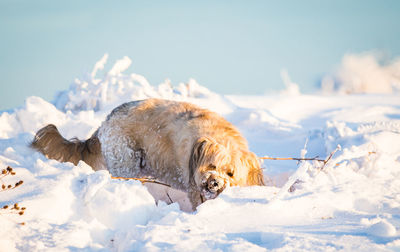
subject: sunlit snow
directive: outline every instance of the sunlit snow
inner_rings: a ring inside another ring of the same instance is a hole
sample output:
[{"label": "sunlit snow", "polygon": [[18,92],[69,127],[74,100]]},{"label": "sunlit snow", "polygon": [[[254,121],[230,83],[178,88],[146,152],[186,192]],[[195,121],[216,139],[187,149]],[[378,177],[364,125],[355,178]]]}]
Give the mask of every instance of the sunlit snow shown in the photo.
[{"label": "sunlit snow", "polygon": [[[288,82],[291,89],[278,95],[236,96],[214,93],[193,80],[173,86],[169,80],[155,87],[141,75],[124,73],[131,61],[127,56],[108,67],[106,54],[85,77],[75,80],[69,89],[58,93],[53,103],[37,97],[28,97],[22,106],[0,114],[0,169],[12,166],[17,175],[2,178],[2,184],[11,184],[23,179],[24,184],[12,190],[0,192],[0,207],[16,203],[27,208],[22,216],[0,209],[0,251],[150,251],[264,251],[268,250],[287,251],[383,251],[400,250],[400,94],[303,95],[293,88],[295,83]],[[66,138],[78,137],[83,140],[91,135],[115,106],[124,102],[153,97],[191,102],[221,114],[240,129],[249,142],[250,147],[258,156],[283,157],[318,157],[324,159],[340,145],[340,149],[321,170],[321,162],[265,161],[262,166],[269,185],[262,187],[227,188],[218,198],[204,202],[193,214],[180,211],[178,204],[155,203],[147,188],[137,181],[112,180],[108,171],[95,172],[83,162],[76,165],[49,160],[27,147],[37,130],[49,123],[55,124]],[[348,78],[354,59],[347,59],[347,70],[342,70],[344,78]],[[384,79],[381,74],[373,80]],[[294,190],[288,190],[297,181]]]}]

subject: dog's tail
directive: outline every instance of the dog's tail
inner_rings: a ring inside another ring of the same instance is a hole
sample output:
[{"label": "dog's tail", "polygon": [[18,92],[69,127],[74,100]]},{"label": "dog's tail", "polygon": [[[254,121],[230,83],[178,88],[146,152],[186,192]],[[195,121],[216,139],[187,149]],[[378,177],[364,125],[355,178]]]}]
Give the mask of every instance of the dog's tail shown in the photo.
[{"label": "dog's tail", "polygon": [[92,167],[95,170],[105,169],[101,150],[101,146],[97,134],[97,130],[92,136],[92,137],[85,141],[81,141],[75,138],[70,140],[63,138],[54,124],[49,124],[41,129],[37,132],[33,141],[31,142],[30,147],[40,152],[48,158],[57,160],[61,162],[71,162],[76,165],[82,160]]}]

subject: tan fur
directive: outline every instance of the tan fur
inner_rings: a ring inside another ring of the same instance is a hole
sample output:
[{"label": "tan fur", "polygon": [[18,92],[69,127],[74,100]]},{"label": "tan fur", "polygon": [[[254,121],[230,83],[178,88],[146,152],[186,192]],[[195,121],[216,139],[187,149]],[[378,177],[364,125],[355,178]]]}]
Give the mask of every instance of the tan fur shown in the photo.
[{"label": "tan fur", "polygon": [[73,141],[68,141],[62,138],[55,127],[49,125],[38,132],[32,146],[50,158],[56,159],[63,162],[68,161],[75,163],[81,159],[88,162],[95,169],[101,169],[104,164],[112,175],[133,176],[151,176],[179,190],[187,191],[194,210],[204,200],[214,198],[229,185],[238,186],[264,185],[263,175],[256,154],[249,152],[246,141],[235,127],[217,114],[189,103],[170,101],[158,99],[149,99],[124,104],[114,109],[93,136],[85,142]]},{"label": "tan fur", "polygon": [[104,167],[104,162],[102,162],[102,157],[100,147],[100,143],[95,133],[92,137],[85,141],[80,141],[77,139],[65,140],[61,135],[55,125],[49,124],[37,132],[33,141],[31,142],[30,147],[44,154],[48,158],[57,160],[61,162],[71,162],[77,165],[80,160],[83,160],[95,170],[100,169]]}]

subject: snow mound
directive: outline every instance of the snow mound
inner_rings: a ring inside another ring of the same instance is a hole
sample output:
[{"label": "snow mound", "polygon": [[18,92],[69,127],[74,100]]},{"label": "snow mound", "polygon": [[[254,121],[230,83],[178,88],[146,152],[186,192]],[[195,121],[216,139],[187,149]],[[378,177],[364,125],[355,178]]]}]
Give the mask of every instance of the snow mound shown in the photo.
[{"label": "snow mound", "polygon": [[324,93],[329,93],[336,92],[341,94],[364,93],[391,93],[400,91],[400,59],[396,58],[390,62],[382,63],[381,56],[375,53],[365,53],[363,54],[349,54],[344,56],[340,66],[334,74],[325,76],[321,82],[321,88]]},{"label": "snow mound", "polygon": [[[69,90],[60,92],[53,104],[38,97],[28,97],[24,105],[11,111],[0,113],[0,169],[12,166],[17,175],[1,177],[2,185],[14,184],[20,180],[25,182],[14,190],[0,191],[0,208],[18,203],[27,209],[23,215],[14,214],[10,209],[0,209],[0,250],[11,251],[260,251],[387,251],[400,249],[400,136],[400,100],[397,94],[375,95],[322,96],[292,93],[275,96],[225,96],[211,92],[194,81],[174,87],[167,81],[156,87],[150,85],[144,77],[136,74],[124,74],[132,61],[126,57],[117,61],[103,77],[96,77],[99,71],[105,69],[108,56],[106,54],[83,80],[76,80]],[[137,181],[112,180],[108,171],[94,171],[82,161],[77,165],[50,160],[27,147],[38,129],[49,123],[55,124],[66,138],[87,138],[96,130],[112,108],[126,101],[153,97],[189,101],[222,114],[243,132],[249,143],[250,149],[260,156],[285,157],[317,157],[324,159],[339,146],[341,147],[326,164],[318,161],[265,161],[262,165],[269,182],[268,187],[228,187],[220,196],[201,205],[196,212],[188,214],[180,210],[177,204],[155,203],[147,188]]]},{"label": "snow mound", "polygon": [[370,220],[366,219],[362,219],[361,223],[367,225],[366,232],[371,235],[381,237],[392,237],[397,235],[397,232],[395,227],[389,222],[386,219],[377,218]]},{"label": "snow mound", "polygon": [[[198,84],[194,79],[190,79],[186,84],[182,83],[175,87],[171,83],[168,79],[156,87],[151,85],[144,76],[135,73],[129,74],[123,74],[133,62],[126,56],[115,63],[102,79],[97,78],[97,71],[104,69],[108,56],[106,53],[95,65],[91,74],[86,75],[83,79],[76,79],[68,90],[60,92],[56,97],[54,104],[59,110],[76,112],[84,110],[93,110],[95,111],[104,110],[108,111],[125,102],[150,98],[160,98],[181,101],[194,101],[206,107],[210,99],[215,100],[222,100],[221,96]],[[231,108],[224,102],[219,102],[219,109],[221,113],[231,112]]]}]

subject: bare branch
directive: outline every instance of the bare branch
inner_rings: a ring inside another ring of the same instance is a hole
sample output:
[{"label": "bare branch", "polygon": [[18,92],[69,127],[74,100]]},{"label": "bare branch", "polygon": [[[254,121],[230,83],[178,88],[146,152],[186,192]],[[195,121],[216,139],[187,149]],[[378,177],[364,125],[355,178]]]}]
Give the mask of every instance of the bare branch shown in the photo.
[{"label": "bare branch", "polygon": [[332,151],[328,157],[324,160],[324,164],[323,165],[320,169],[321,171],[331,159],[334,154],[339,150],[341,149],[340,145],[338,145],[335,150]]},{"label": "bare branch", "polygon": [[325,159],[319,159],[318,157],[310,158],[297,158],[287,157],[289,158],[271,157],[266,156],[262,157],[259,157],[259,159],[266,160],[286,160],[305,161],[316,161],[324,163],[320,169],[321,170],[322,170],[332,157],[341,147],[338,145],[336,149],[331,152],[329,156]]},{"label": "bare branch", "polygon": [[167,191],[166,194],[167,196],[170,201],[169,205],[170,204],[174,203],[173,202],[173,201]]},{"label": "bare branch", "polygon": [[[318,157],[310,158],[290,158],[292,157],[286,158],[278,158],[265,156],[263,157],[259,157],[259,159],[261,159],[266,160],[264,159],[271,160],[294,160],[299,162],[300,161],[315,161],[322,162],[322,166],[318,168],[318,173],[324,169],[327,163],[331,160],[333,155],[339,150],[341,149],[340,145],[338,145],[335,150],[332,151],[326,159],[319,159]],[[290,186],[291,187],[287,190],[290,192],[294,192],[296,189],[296,185],[297,185],[304,182],[298,179]]]},{"label": "bare branch", "polygon": [[[20,180],[13,185],[9,184],[8,185],[3,182],[3,178],[10,175],[12,176],[16,175],[16,173],[13,169],[13,168],[9,166],[5,169],[1,169],[0,181],[1,183],[0,192],[2,192],[14,189],[22,185],[24,181]],[[19,203],[14,203],[13,205],[9,204],[10,205],[3,205],[0,209],[0,215],[9,215],[14,214],[22,216],[25,213],[26,207],[23,207],[19,206]],[[24,221],[23,222],[18,224],[22,225],[25,225]]]},{"label": "bare branch", "polygon": [[271,157],[265,156],[263,157],[259,157],[259,159],[268,160],[287,160],[304,161],[314,161],[325,162],[325,160],[319,159],[317,158],[319,157],[309,158],[290,158],[292,157],[287,158]]},{"label": "bare branch", "polygon": [[139,181],[143,183],[153,183],[163,185],[168,187],[172,187],[171,186],[165,183],[160,182],[154,179],[148,178],[141,178],[125,177],[117,177],[111,176],[112,179],[118,179],[131,180],[135,180]]}]

